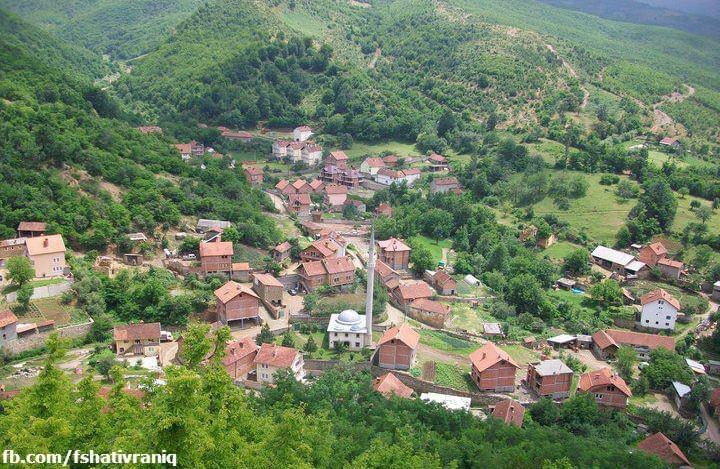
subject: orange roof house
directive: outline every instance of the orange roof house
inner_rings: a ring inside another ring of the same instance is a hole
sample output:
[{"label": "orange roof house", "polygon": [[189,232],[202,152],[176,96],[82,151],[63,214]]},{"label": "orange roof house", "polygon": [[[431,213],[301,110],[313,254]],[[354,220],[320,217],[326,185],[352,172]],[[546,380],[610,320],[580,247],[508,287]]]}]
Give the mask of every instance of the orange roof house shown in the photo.
[{"label": "orange roof house", "polygon": [[419,298],[412,301],[407,308],[408,315],[414,319],[437,328],[442,328],[450,312],[450,308],[448,305],[426,298]]},{"label": "orange roof house", "polygon": [[632,396],[632,392],[624,381],[617,373],[606,367],[599,370],[589,372],[582,375],[580,377],[577,389],[580,392],[585,392],[593,394],[598,405],[608,407],[614,407],[624,409],[627,405],[627,399]]},{"label": "orange roof house", "polygon": [[246,320],[252,319],[259,322],[259,296],[251,289],[233,281],[229,281],[213,292],[216,298],[216,320],[223,325],[227,325],[239,320],[242,326]]},{"label": "orange roof house", "polygon": [[31,237],[43,235],[46,231],[47,227],[45,222],[29,221],[23,221],[18,224],[17,231],[18,237]]},{"label": "orange roof house", "polygon": [[388,204],[384,202],[383,202],[379,204],[375,210],[376,215],[392,216],[393,211],[391,206]]},{"label": "orange roof house", "polygon": [[396,238],[390,238],[387,240],[377,241],[378,249],[378,259],[394,269],[407,269],[409,264],[409,259],[411,251],[411,248],[401,240]]},{"label": "orange roof house", "polygon": [[118,325],[114,327],[114,344],[117,355],[128,354],[151,356],[157,355],[159,348],[161,332],[161,326],[159,322],[149,323],[142,323],[132,324]]},{"label": "orange roof house", "polygon": [[386,331],[378,342],[378,364],[381,368],[392,369],[410,369],[414,363],[420,335],[405,322],[400,326],[392,327]]},{"label": "orange roof house", "polygon": [[323,238],[315,241],[300,253],[300,257],[303,262],[326,259],[340,256],[344,256],[344,249],[334,240],[330,238]]},{"label": "orange roof house", "polygon": [[35,272],[35,277],[50,277],[63,275],[66,266],[65,259],[65,254],[66,250],[62,236],[58,234],[52,235],[44,235],[27,238],[25,242],[27,255],[33,265]]},{"label": "orange roof house", "polygon": [[668,252],[665,246],[660,242],[656,242],[644,246],[640,249],[638,257],[640,261],[650,266],[655,266],[659,260],[664,258],[667,256]]},{"label": "orange roof house", "polygon": [[669,464],[675,466],[680,466],[685,465],[690,466],[691,464],[687,458],[677,445],[669,439],[663,433],[658,432],[639,442],[637,446],[642,451],[648,454],[655,455]]},{"label": "orange roof house", "polygon": [[250,336],[241,339],[229,342],[226,347],[225,354],[223,358],[223,365],[230,376],[234,379],[246,379],[248,374],[255,369],[254,361],[257,355],[258,347]]},{"label": "orange roof house", "polygon": [[389,372],[376,378],[373,383],[373,388],[378,392],[389,398],[393,396],[393,395],[405,398],[410,398],[414,392],[413,389],[402,383],[393,373]]},{"label": "orange roof house", "polygon": [[504,351],[491,342],[487,342],[485,345],[471,353],[469,357],[471,364],[471,376],[473,381],[480,390],[485,390],[499,392],[507,392],[515,390],[515,377],[516,371],[519,367],[515,361]]},{"label": "orange roof house", "polygon": [[290,370],[297,380],[302,380],[304,377],[304,363],[302,355],[296,349],[272,344],[263,343],[258,351],[254,361],[256,368],[258,382],[270,384],[274,383],[274,376],[277,371],[283,369]]},{"label": "orange roof house", "polygon": [[216,242],[212,242],[200,243],[199,248],[199,252],[201,264],[201,271],[206,275],[216,273],[226,274],[230,275],[232,272],[232,266],[233,246],[232,242],[227,242],[220,241]]},{"label": "orange roof house", "polygon": [[620,345],[627,345],[635,348],[639,358],[644,359],[648,358],[651,350],[661,347],[671,350],[675,350],[675,341],[672,337],[653,334],[648,334],[624,330],[610,329],[595,332],[592,336],[593,351],[599,358],[606,359],[614,355]]},{"label": "orange roof house", "polygon": [[291,246],[289,242],[287,241],[279,244],[273,248],[272,252],[272,256],[275,261],[281,262],[290,257]]},{"label": "orange roof house", "polygon": [[493,417],[503,420],[507,425],[514,425],[518,427],[522,427],[525,408],[520,403],[512,399],[506,399],[495,405],[492,413]]},{"label": "orange roof house", "polygon": [[673,296],[669,293],[663,289],[657,289],[646,294],[641,297],[640,300],[641,305],[645,305],[653,302],[659,300],[663,300],[673,306],[678,310],[682,309],[681,308],[680,302]]},{"label": "orange roof house", "polygon": [[431,298],[433,295],[433,291],[427,283],[423,281],[401,285],[396,288],[394,292],[396,299],[402,306],[407,307],[412,302],[417,299],[424,298]]}]

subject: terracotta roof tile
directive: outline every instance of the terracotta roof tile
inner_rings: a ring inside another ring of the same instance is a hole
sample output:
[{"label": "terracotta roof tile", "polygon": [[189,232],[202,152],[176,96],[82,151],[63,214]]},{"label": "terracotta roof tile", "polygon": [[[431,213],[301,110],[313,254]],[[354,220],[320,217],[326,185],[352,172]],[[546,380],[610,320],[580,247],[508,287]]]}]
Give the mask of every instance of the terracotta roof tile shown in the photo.
[{"label": "terracotta roof tile", "polygon": [[398,286],[399,293],[401,298],[405,300],[414,300],[420,298],[429,298],[433,296],[433,291],[427,283],[423,281],[420,281],[415,283],[402,285]]},{"label": "terracotta roof tile", "polygon": [[425,298],[420,298],[411,302],[410,307],[422,311],[426,311],[445,316],[449,314],[450,310],[449,306],[439,302]]},{"label": "terracotta roof tile", "polygon": [[268,286],[283,287],[283,284],[276,278],[272,275],[268,273],[256,273],[252,275],[258,282],[264,285]]},{"label": "terracotta roof tile", "polygon": [[330,184],[325,186],[324,190],[328,195],[341,194],[346,194],[348,193],[348,189],[346,186],[334,184]]},{"label": "terracotta roof tile", "polygon": [[456,177],[445,177],[443,178],[437,178],[432,181],[435,185],[448,186],[456,186],[460,185]]},{"label": "terracotta roof tile", "polygon": [[312,261],[308,262],[301,262],[301,268],[304,272],[305,276],[312,277],[320,275],[325,275],[326,273],[325,267],[321,261]]},{"label": "terracotta roof tile", "polygon": [[221,242],[216,242],[200,243],[199,247],[199,251],[200,257],[215,256],[233,256],[233,246],[232,242]]},{"label": "terracotta roof tile", "polygon": [[53,235],[39,236],[25,239],[26,248],[29,256],[56,253],[64,253],[66,249],[61,234],[55,234]]},{"label": "terracotta roof tile", "polygon": [[661,459],[671,464],[678,465],[682,464],[689,465],[691,464],[685,455],[676,444],[669,439],[663,434],[663,433],[658,432],[639,442],[637,446],[641,451],[658,456]]},{"label": "terracotta roof tile", "polygon": [[282,243],[276,246],[275,246],[274,250],[278,252],[283,253],[291,249],[291,246],[289,242],[286,241]]},{"label": "terracotta roof tile", "polygon": [[223,359],[223,364],[227,366],[245,358],[249,355],[256,353],[259,348],[251,337],[246,337],[235,341],[228,342]]},{"label": "terracotta roof tile", "polygon": [[520,427],[522,426],[525,410],[525,408],[518,402],[512,399],[507,399],[496,404],[492,414],[493,416],[502,420],[507,424],[511,424]]},{"label": "terracotta roof tile", "polygon": [[364,162],[365,164],[372,168],[381,168],[385,167],[385,163],[381,158],[373,157],[369,157],[371,158],[367,158]]},{"label": "terracotta roof tile", "polygon": [[450,283],[456,283],[454,279],[444,270],[438,270],[434,276],[433,279],[434,282],[442,288]]},{"label": "terracotta roof tile", "polygon": [[396,326],[391,328],[386,331],[378,342],[378,345],[381,345],[394,339],[395,339],[403,343],[412,349],[416,348],[418,344],[420,335],[419,333],[406,323],[404,323],[398,327]]},{"label": "terracotta roof tile", "polygon": [[647,247],[653,251],[656,255],[660,255],[667,254],[668,252],[664,245],[660,242],[656,242],[648,245]]},{"label": "terracotta roof tile", "polygon": [[13,312],[9,310],[0,311],[0,328],[3,328],[13,323],[17,323],[18,321],[17,317],[15,316]]},{"label": "terracotta roof tile", "polygon": [[591,371],[580,376],[578,386],[578,390],[585,392],[592,390],[592,388],[599,386],[606,386],[613,385],[629,398],[633,394],[623,379],[616,373],[606,367],[599,370]]},{"label": "terracotta roof tile", "polygon": [[155,322],[153,323],[144,323],[120,325],[114,326],[114,340],[127,341],[153,339],[160,340],[160,336],[161,326],[159,322]]},{"label": "terracotta roof tile", "polygon": [[373,384],[373,388],[378,392],[382,394],[386,397],[389,397],[395,395],[405,398],[410,398],[413,393],[413,389],[402,383],[393,373],[389,372],[376,378]]},{"label": "terracotta roof tile", "polygon": [[23,221],[18,224],[17,230],[19,231],[46,232],[46,222],[27,221]]},{"label": "terracotta roof tile", "polygon": [[335,160],[340,161],[344,161],[348,159],[348,156],[341,150],[338,150],[330,152],[330,156],[332,156]]},{"label": "terracotta roof tile", "polygon": [[258,352],[254,362],[256,364],[263,364],[278,368],[290,368],[298,355],[298,351],[293,348],[285,347],[272,344],[263,343]]},{"label": "terracotta roof tile", "polygon": [[678,310],[680,310],[681,306],[678,300],[673,296],[669,293],[663,289],[657,289],[646,294],[641,297],[640,300],[641,305],[643,305],[654,302],[660,300],[664,300],[670,304]]},{"label": "terracotta roof tile", "polygon": [[668,258],[660,258],[657,263],[660,265],[663,265],[675,268],[681,270],[683,269],[684,265],[684,263],[680,261],[675,260]]},{"label": "terracotta roof tile", "polygon": [[[675,341],[673,337],[622,330],[610,329],[603,331],[618,345],[625,345],[642,346],[651,349],[662,347],[671,350],[675,350]],[[595,333],[593,336],[593,340],[595,340]]]},{"label": "terracotta roof tile", "polygon": [[285,189],[290,183],[285,179],[281,179],[275,186],[275,188],[281,191]]},{"label": "terracotta roof tile", "polygon": [[255,298],[259,298],[255,292],[245,286],[233,281],[229,281],[216,290],[214,292],[215,296],[221,303],[226,304],[237,296],[242,294],[246,294]]},{"label": "terracotta roof tile", "polygon": [[401,240],[396,238],[390,238],[387,240],[377,242],[378,246],[385,252],[394,252],[409,251],[412,249]]},{"label": "terracotta roof tile", "polygon": [[292,183],[292,185],[294,188],[299,190],[300,189],[304,187],[307,183],[304,179],[298,179]]},{"label": "terracotta roof tile", "polygon": [[349,258],[345,257],[340,257],[338,258],[326,259],[322,261],[328,274],[332,274],[354,272],[355,266]]},{"label": "terracotta roof tile", "polygon": [[517,368],[520,368],[515,361],[504,351],[491,342],[488,342],[481,347],[470,354],[469,358],[473,366],[480,372],[485,370],[499,362],[504,361],[509,363]]}]

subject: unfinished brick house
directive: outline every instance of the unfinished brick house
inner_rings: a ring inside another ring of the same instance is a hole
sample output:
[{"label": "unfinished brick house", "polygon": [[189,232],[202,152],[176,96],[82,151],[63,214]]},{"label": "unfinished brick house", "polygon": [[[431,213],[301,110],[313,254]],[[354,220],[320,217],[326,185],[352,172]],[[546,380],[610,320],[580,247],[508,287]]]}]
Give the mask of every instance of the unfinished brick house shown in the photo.
[{"label": "unfinished brick house", "polygon": [[255,366],[254,361],[257,354],[258,348],[254,341],[251,337],[247,337],[234,341],[228,342],[223,360],[223,365],[230,376],[234,380],[242,380],[247,379],[249,373],[255,370]]},{"label": "unfinished brick house", "polygon": [[306,262],[327,259],[346,255],[343,247],[334,240],[330,238],[324,238],[315,241],[300,253],[300,258],[302,262]]},{"label": "unfinished brick house", "polygon": [[231,275],[232,271],[232,266],[233,246],[232,242],[214,241],[216,242],[200,243],[199,250],[202,273],[206,275],[213,274],[222,274]]},{"label": "unfinished brick house", "polygon": [[378,259],[386,264],[393,269],[407,269],[408,267],[411,248],[399,239],[391,238],[387,240],[377,242],[378,248]]},{"label": "unfinished brick house", "polygon": [[404,323],[400,326],[392,327],[386,331],[378,342],[378,364],[381,368],[405,370],[411,368],[414,363],[420,334],[406,323]]},{"label": "unfinished brick house", "polygon": [[510,392],[515,389],[515,375],[519,367],[515,361],[504,351],[491,342],[487,342],[485,345],[471,353],[469,357],[471,362],[471,376],[472,380],[481,391]]},{"label": "unfinished brick house", "polygon": [[313,291],[323,285],[327,285],[339,288],[343,290],[350,288],[354,284],[355,276],[355,267],[351,260],[346,257],[340,257],[316,261],[302,262],[298,271],[300,277],[300,281],[306,291]]},{"label": "unfinished brick house", "polygon": [[663,244],[659,242],[655,242],[644,246],[640,249],[638,257],[640,261],[650,266],[655,266],[658,262],[658,261],[667,257],[668,252],[666,248]]},{"label": "unfinished brick house", "polygon": [[233,281],[229,281],[214,292],[216,299],[216,309],[217,321],[224,325],[232,325],[240,322],[242,328],[246,322],[251,321],[258,323],[260,322],[259,309],[259,298],[257,294],[250,289],[240,284]]},{"label": "unfinished brick house", "polygon": [[572,384],[573,372],[568,366],[558,359],[551,359],[528,365],[526,381],[529,388],[534,392],[540,396],[546,396],[555,399],[564,399],[569,397]]},{"label": "unfinished brick house", "polygon": [[492,412],[492,416],[501,420],[510,425],[514,425],[518,427],[522,427],[525,409],[519,402],[512,399],[506,399],[495,405]]},{"label": "unfinished brick house", "polygon": [[577,391],[580,392],[591,393],[599,406],[623,409],[627,408],[627,399],[633,395],[623,379],[616,373],[609,368],[602,368],[602,369],[586,373],[580,376]]}]

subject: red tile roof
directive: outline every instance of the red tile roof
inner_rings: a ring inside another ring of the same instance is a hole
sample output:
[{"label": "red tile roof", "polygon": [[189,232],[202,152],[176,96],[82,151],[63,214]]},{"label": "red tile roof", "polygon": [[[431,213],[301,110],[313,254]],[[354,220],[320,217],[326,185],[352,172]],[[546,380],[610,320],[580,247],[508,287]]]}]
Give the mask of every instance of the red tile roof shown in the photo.
[{"label": "red tile roof", "polygon": [[433,153],[429,156],[428,160],[432,162],[441,163],[446,163],[448,159],[443,156],[436,153]]},{"label": "red tile roof", "polygon": [[391,397],[393,394],[404,398],[410,398],[413,393],[413,389],[402,383],[393,373],[389,372],[376,378],[373,384],[373,389],[387,397]]},{"label": "red tile roof", "polygon": [[457,283],[446,271],[442,270],[438,270],[434,275],[433,280],[438,286],[443,287],[450,283]]},{"label": "red tile roof", "polygon": [[294,205],[309,206],[312,202],[310,195],[306,193],[300,194],[292,194],[288,196],[289,204]]},{"label": "red tile roof", "polygon": [[286,179],[282,179],[276,184],[275,188],[281,191],[285,189],[290,183]]},{"label": "red tile roof", "polygon": [[507,424],[511,424],[520,427],[522,426],[525,409],[520,403],[512,399],[507,399],[496,404],[492,414],[493,416],[502,420]]},{"label": "red tile roof", "polygon": [[345,257],[340,257],[338,258],[334,258],[326,259],[322,261],[328,274],[332,274],[354,272],[355,268],[354,264],[349,258]]},{"label": "red tile roof", "polygon": [[397,156],[393,155],[388,155],[382,158],[385,163],[397,163],[398,159]]},{"label": "red tile roof", "polygon": [[650,292],[644,295],[640,299],[641,305],[645,305],[662,299],[663,300],[670,304],[678,310],[680,310],[681,306],[678,300],[673,296],[669,293],[663,289],[659,289]]},{"label": "red tile roof", "polygon": [[456,177],[445,177],[443,178],[437,178],[432,181],[435,185],[448,186],[456,186],[460,185]]},{"label": "red tile roof", "polygon": [[158,321],[153,323],[144,323],[120,325],[114,326],[114,340],[119,341],[148,340],[153,339],[160,340],[161,325]]},{"label": "red tile roof", "polygon": [[667,254],[668,252],[664,245],[660,242],[656,242],[648,245],[647,247],[652,250],[655,254],[659,256],[660,255]]},{"label": "red tile roof", "polygon": [[671,464],[678,465],[682,464],[686,465],[690,465],[690,462],[677,445],[669,439],[663,434],[663,433],[659,432],[646,438],[638,443],[638,449],[646,453],[656,455],[661,459]]},{"label": "red tile roof", "polygon": [[578,390],[585,392],[589,391],[593,388],[599,386],[606,386],[613,385],[629,398],[633,394],[623,379],[616,373],[606,367],[599,370],[591,371],[580,376],[578,386]]},{"label": "red tile roof", "polygon": [[[671,350],[675,350],[675,342],[674,338],[666,336],[642,333],[623,330],[607,329],[608,330],[596,332],[592,337],[594,342],[598,343],[599,346],[604,349],[609,345],[625,345],[642,346],[651,349],[662,347]],[[612,339],[612,343],[608,343],[606,338],[598,333],[603,331],[606,337]]]},{"label": "red tile roof", "polygon": [[313,248],[319,252],[323,257],[330,257],[336,254],[341,247],[332,239],[328,238],[325,238],[314,241],[306,250]]},{"label": "red tile roof", "polygon": [[234,341],[228,342],[223,359],[223,364],[226,366],[234,363],[254,353],[258,350],[258,347],[251,337],[247,337]]},{"label": "red tile roof", "polygon": [[248,262],[239,262],[235,263],[232,263],[231,267],[234,272],[246,271],[250,271],[250,266]]},{"label": "red tile roof", "polygon": [[264,174],[263,170],[260,168],[253,166],[248,166],[244,168],[244,172],[250,175],[260,175]]},{"label": "red tile roof", "polygon": [[13,323],[17,323],[18,321],[17,317],[15,316],[13,312],[9,310],[5,310],[0,312],[0,328],[3,328]]},{"label": "red tile roof", "polygon": [[368,165],[369,167],[374,168],[381,168],[385,167],[385,162],[380,158],[374,157],[370,157],[365,160],[364,163]]},{"label": "red tile roof", "polygon": [[401,298],[405,300],[414,300],[420,298],[429,298],[433,296],[433,292],[428,284],[424,280],[416,283],[401,285],[398,287],[398,291]]},{"label": "red tile roof", "polygon": [[38,237],[27,238],[25,242],[28,255],[30,256],[54,253],[64,253],[66,249],[64,243],[62,236],[58,233],[53,235],[37,236]]},{"label": "red tile roof", "polygon": [[267,286],[283,287],[282,283],[272,275],[267,273],[254,273],[253,275],[256,280],[260,283]]},{"label": "red tile roof", "polygon": [[301,262],[301,269],[305,272],[305,276],[312,277],[312,276],[325,275],[326,271],[322,261],[312,261],[308,262]]},{"label": "red tile roof", "polygon": [[439,302],[425,298],[420,298],[415,300],[410,303],[410,307],[422,311],[426,311],[445,316],[449,315],[450,308],[449,306]]},{"label": "red tile roof", "polygon": [[663,265],[675,268],[681,270],[683,269],[684,265],[684,263],[680,261],[675,260],[668,258],[660,258],[657,263],[660,265]]},{"label": "red tile roof", "polygon": [[189,143],[185,144],[176,144],[174,145],[177,150],[182,154],[189,154],[191,153],[192,145]]},{"label": "red tile roof", "polygon": [[278,252],[283,253],[291,249],[291,246],[289,242],[286,241],[282,243],[276,246],[275,246],[274,250]]},{"label": "red tile roof", "polygon": [[313,191],[316,191],[321,188],[324,187],[324,182],[318,179],[315,179],[309,184]]},{"label": "red tile roof", "polygon": [[42,232],[46,232],[46,222],[27,221],[23,221],[18,224],[17,230],[20,231]]},{"label": "red tile roof", "polygon": [[383,279],[389,276],[394,275],[399,275],[398,273],[383,262],[377,259],[375,266],[375,272]]},{"label": "red tile roof", "polygon": [[333,184],[330,184],[325,186],[324,190],[328,195],[339,194],[346,194],[348,193],[348,189],[346,186]]},{"label": "red tile roof", "polygon": [[377,242],[378,246],[385,252],[396,252],[409,251],[412,249],[401,240],[396,238],[390,238],[387,240]]},{"label": "red tile roof", "polygon": [[329,156],[331,156],[337,161],[344,161],[348,159],[348,156],[341,150],[335,150],[337,151],[330,152]]},{"label": "red tile roof", "polygon": [[294,188],[298,190],[305,186],[308,183],[303,179],[298,179],[292,183],[292,185]]},{"label": "red tile roof", "polygon": [[260,348],[254,361],[255,364],[263,364],[278,368],[290,368],[297,357],[298,353],[297,349],[270,344],[263,343]]},{"label": "red tile roof", "polygon": [[396,326],[391,328],[386,331],[378,342],[379,346],[394,339],[399,341],[406,345],[412,349],[416,348],[418,344],[420,335],[419,333],[406,323],[404,323],[398,327]]},{"label": "red tile roof", "polygon": [[233,281],[229,281],[216,290],[214,292],[216,299],[225,305],[227,303],[239,295],[246,294],[255,298],[259,298],[255,292],[248,288],[240,284]]},{"label": "red tile roof", "polygon": [[509,363],[517,368],[520,368],[515,361],[504,351],[491,342],[488,342],[481,347],[470,354],[469,358],[473,366],[480,372],[481,372],[502,361]]},{"label": "red tile roof", "polygon": [[200,243],[199,247],[199,251],[200,257],[215,256],[233,256],[233,246],[232,242],[221,242],[214,242]]}]

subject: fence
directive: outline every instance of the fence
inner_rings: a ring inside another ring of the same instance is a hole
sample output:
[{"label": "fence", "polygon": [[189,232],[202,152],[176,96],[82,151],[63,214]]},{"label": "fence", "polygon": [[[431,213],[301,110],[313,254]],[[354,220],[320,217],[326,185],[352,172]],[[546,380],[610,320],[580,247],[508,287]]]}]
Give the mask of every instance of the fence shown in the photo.
[{"label": "fence", "polygon": [[[55,284],[42,286],[34,288],[31,298],[31,300],[53,297],[61,294],[67,291],[71,288],[73,282],[69,281],[64,281],[66,282]],[[17,291],[6,294],[6,302],[11,303],[17,301]]]}]

